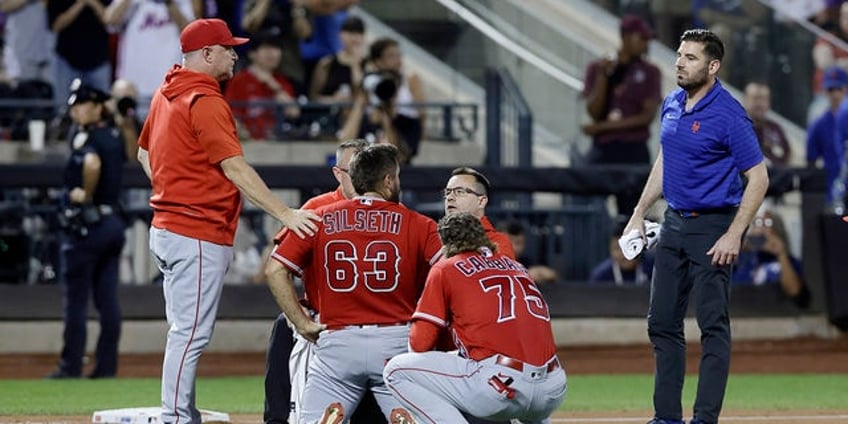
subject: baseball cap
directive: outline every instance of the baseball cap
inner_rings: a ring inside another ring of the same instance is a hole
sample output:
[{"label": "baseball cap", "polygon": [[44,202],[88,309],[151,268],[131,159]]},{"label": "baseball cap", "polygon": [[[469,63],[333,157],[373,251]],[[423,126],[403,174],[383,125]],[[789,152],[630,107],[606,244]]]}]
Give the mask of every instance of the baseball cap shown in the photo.
[{"label": "baseball cap", "polygon": [[643,19],[636,15],[627,15],[622,17],[620,23],[620,34],[640,33],[645,39],[650,39],[654,38],[654,32],[651,26]]},{"label": "baseball cap", "polygon": [[235,46],[247,43],[250,39],[241,37],[234,37],[227,25],[223,20],[211,18],[209,19],[199,19],[191,22],[184,28],[180,36],[180,43],[182,52],[185,53],[197,50],[207,46],[218,45],[229,47]]},{"label": "baseball cap", "polygon": [[826,90],[841,88],[848,86],[848,73],[840,67],[835,65],[828,68],[824,71],[823,84],[823,88]]},{"label": "baseball cap", "polygon": [[67,104],[71,106],[81,103],[88,102],[93,102],[100,103],[104,102],[109,98],[108,94],[92,86],[85,84],[78,78],[73,80],[70,87],[71,93],[68,99]]},{"label": "baseball cap", "polygon": [[364,22],[360,17],[353,15],[349,15],[343,22],[341,27],[341,31],[362,34],[365,32],[365,26]]}]

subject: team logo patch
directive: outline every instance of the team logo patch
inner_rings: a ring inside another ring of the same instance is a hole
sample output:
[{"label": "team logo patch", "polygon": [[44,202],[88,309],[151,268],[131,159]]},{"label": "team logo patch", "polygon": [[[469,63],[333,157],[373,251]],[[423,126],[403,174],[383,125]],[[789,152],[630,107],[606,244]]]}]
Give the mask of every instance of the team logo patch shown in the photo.
[{"label": "team logo patch", "polygon": [[696,134],[698,133],[700,128],[700,124],[699,121],[694,121],[691,127],[691,129],[692,133]]}]

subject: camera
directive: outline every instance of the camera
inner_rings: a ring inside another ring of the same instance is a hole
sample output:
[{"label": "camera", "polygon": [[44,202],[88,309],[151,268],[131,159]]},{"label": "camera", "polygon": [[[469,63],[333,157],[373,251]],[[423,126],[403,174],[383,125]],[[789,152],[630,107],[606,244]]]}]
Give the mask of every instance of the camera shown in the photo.
[{"label": "camera", "polygon": [[137,107],[137,101],[133,98],[128,96],[117,99],[116,104],[117,111],[121,116],[126,117],[131,117],[135,115],[135,110]]},{"label": "camera", "polygon": [[746,240],[751,249],[757,251],[761,250],[764,246],[766,242],[766,238],[765,234],[750,234],[746,236]]},{"label": "camera", "polygon": [[400,82],[400,75],[391,71],[378,71],[365,74],[362,81],[362,87],[369,97],[369,103],[374,106],[386,105],[390,104],[392,99],[396,96]]},{"label": "camera", "polygon": [[70,235],[74,235],[80,237],[87,237],[90,227],[99,223],[101,219],[101,214],[95,205],[89,205],[81,206],[75,205],[61,209],[57,217],[60,228]]}]

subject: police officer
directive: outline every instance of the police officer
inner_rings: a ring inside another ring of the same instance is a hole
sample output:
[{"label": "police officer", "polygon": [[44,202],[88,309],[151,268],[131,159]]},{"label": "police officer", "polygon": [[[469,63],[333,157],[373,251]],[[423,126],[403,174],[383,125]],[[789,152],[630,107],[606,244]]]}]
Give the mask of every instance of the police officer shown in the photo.
[{"label": "police officer", "polygon": [[93,294],[94,304],[99,314],[101,329],[96,349],[96,364],[89,378],[115,377],[117,370],[118,343],[121,329],[121,313],[117,295],[120,256],[125,240],[125,223],[118,213],[118,200],[121,187],[122,170],[126,157],[120,131],[116,128],[104,103],[109,98],[106,93],[74,80],[68,102],[70,115],[75,125],[71,132],[71,154],[65,169],[64,182],[67,193],[67,206],[63,211],[68,235],[62,249],[64,260],[64,344],[58,369],[46,378],[77,378],[81,376],[86,339],[86,325],[89,293]]}]

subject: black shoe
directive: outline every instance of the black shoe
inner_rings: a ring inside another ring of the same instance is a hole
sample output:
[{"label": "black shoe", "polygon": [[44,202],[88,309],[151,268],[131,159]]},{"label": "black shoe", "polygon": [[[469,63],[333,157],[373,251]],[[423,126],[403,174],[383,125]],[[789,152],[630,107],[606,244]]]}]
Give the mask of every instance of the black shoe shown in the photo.
[{"label": "black shoe", "polygon": [[82,377],[78,374],[71,374],[60,368],[49,374],[44,377],[44,379],[76,379]]},{"label": "black shoe", "polygon": [[92,373],[87,376],[88,379],[109,379],[116,378],[115,374]]}]

